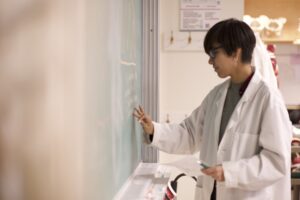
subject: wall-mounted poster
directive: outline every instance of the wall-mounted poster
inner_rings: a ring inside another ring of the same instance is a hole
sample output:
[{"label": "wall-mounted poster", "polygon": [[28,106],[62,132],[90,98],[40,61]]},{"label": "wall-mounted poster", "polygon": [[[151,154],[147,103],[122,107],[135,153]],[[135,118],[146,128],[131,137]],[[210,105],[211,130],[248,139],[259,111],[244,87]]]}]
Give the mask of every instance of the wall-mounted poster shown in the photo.
[{"label": "wall-mounted poster", "polygon": [[222,0],[181,0],[180,3],[180,30],[183,31],[203,31],[207,30],[220,20],[221,3],[219,2]]}]

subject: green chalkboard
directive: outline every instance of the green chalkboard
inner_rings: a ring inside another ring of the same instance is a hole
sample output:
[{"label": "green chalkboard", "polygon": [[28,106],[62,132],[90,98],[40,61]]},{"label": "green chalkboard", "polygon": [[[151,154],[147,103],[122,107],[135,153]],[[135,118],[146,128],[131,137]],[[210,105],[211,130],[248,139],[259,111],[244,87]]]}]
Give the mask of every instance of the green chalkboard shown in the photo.
[{"label": "green chalkboard", "polygon": [[88,130],[85,151],[86,179],[85,186],[87,190],[85,199],[111,200],[133,172],[141,160],[141,148],[142,138],[141,129],[132,116],[133,108],[141,103],[141,97],[142,29],[142,9],[141,0],[111,0],[109,1],[100,1],[88,6],[87,13],[88,18],[87,29],[87,66],[86,77],[87,113],[87,128]]}]

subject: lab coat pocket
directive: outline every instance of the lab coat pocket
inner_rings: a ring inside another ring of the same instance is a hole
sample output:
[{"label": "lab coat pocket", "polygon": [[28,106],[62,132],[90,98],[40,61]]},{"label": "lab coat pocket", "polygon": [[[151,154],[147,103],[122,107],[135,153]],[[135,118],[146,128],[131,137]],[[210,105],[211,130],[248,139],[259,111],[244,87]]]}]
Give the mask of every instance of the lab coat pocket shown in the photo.
[{"label": "lab coat pocket", "polygon": [[253,155],[257,154],[259,150],[258,139],[258,134],[246,133],[237,132],[236,135],[232,150],[233,160],[238,160],[240,159],[252,157]]}]

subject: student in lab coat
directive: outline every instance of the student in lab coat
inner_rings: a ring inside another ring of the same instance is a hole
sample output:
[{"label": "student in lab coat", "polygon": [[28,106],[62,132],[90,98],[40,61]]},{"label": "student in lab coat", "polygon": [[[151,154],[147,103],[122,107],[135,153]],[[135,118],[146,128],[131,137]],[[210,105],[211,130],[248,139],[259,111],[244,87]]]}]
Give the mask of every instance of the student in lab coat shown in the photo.
[{"label": "student in lab coat", "polygon": [[185,154],[192,154],[200,150],[200,159],[210,167],[201,171],[206,175],[198,178],[196,199],[203,200],[215,199],[220,200],[291,200],[290,167],[291,145],[292,131],[286,107],[278,90],[264,81],[259,73],[251,63],[252,56],[256,41],[253,31],[246,23],[235,19],[227,19],[216,24],[207,32],[204,42],[205,51],[209,56],[209,62],[220,78],[229,78],[211,90],[199,107],[195,109],[189,117],[179,124],[162,124],[153,122],[141,107],[135,109],[134,114],[141,124],[150,144],[168,153]]}]

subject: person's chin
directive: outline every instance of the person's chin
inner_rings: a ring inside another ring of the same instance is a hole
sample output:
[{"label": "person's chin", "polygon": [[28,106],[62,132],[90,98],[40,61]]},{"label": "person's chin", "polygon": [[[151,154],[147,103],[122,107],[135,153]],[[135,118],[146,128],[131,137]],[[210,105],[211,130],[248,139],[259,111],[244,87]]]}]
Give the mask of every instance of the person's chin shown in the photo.
[{"label": "person's chin", "polygon": [[228,76],[221,73],[218,73],[217,71],[218,76],[221,78],[226,78]]}]

